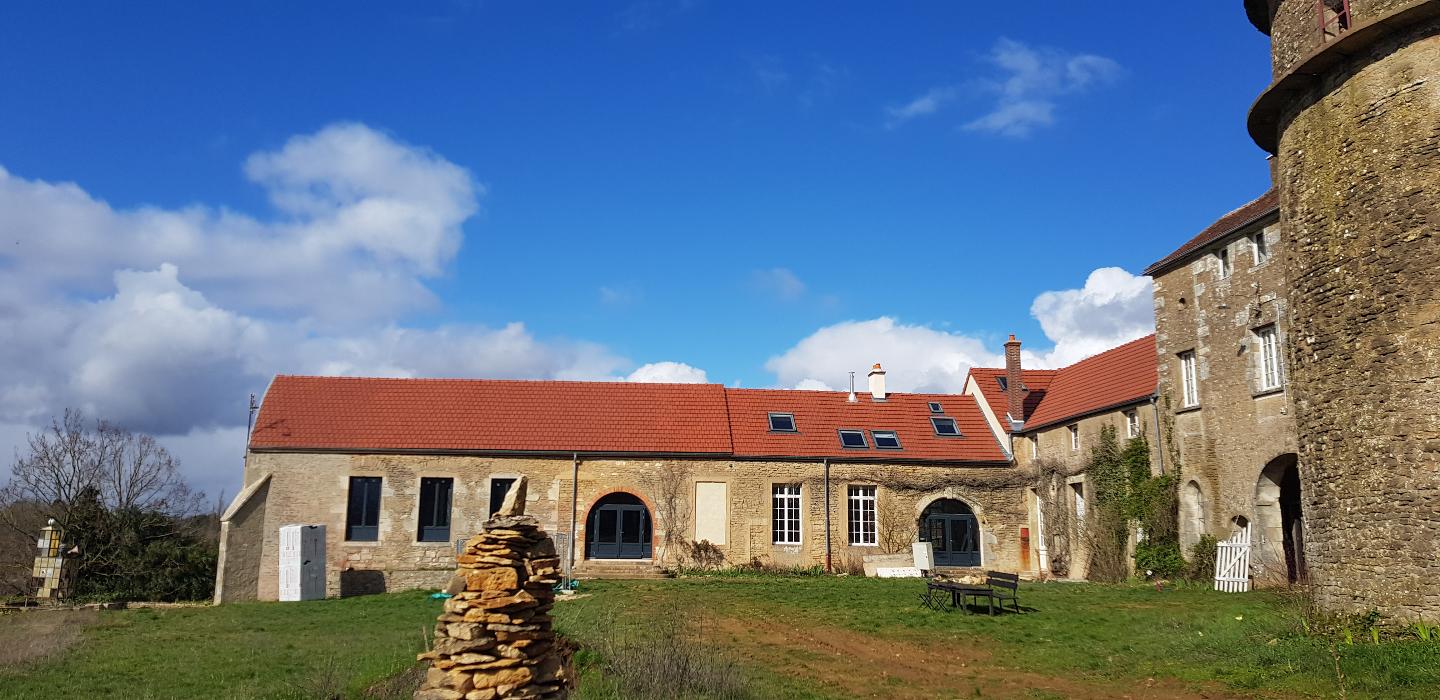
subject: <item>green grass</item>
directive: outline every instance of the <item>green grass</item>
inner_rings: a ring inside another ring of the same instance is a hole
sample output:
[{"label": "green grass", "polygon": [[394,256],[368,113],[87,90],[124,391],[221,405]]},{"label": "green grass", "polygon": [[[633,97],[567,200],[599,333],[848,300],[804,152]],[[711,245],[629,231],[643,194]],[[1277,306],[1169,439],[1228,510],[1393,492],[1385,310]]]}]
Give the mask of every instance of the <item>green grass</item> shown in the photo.
[{"label": "green grass", "polygon": [[[1155,591],[1151,588],[1065,583],[1023,585],[1021,603],[1035,612],[993,617],[926,610],[918,604],[922,581],[851,578],[728,576],[688,578],[670,581],[586,582],[582,599],[556,604],[556,628],[581,645],[582,698],[623,697],[614,680],[604,676],[595,649],[618,625],[641,629],[659,613],[678,610],[701,622],[725,620],[741,629],[767,624],[824,638],[831,629],[860,634],[902,652],[963,648],[985,649],[991,661],[973,672],[981,679],[999,667],[1112,689],[1150,678],[1175,679],[1185,687],[1216,688],[1263,696],[1339,697],[1330,640],[1305,636],[1281,597],[1267,593],[1225,594],[1193,589]],[[263,603],[194,608],[104,612],[71,649],[42,661],[0,669],[0,697],[190,698],[194,696],[312,698],[327,677],[338,678],[345,697],[360,697],[373,683],[408,670],[440,606],[421,592],[304,603]],[[1440,686],[1440,642],[1399,641],[1374,645],[1357,631],[1355,645],[1335,644],[1351,698],[1434,697]],[[760,697],[841,697],[845,691],[794,668],[843,663],[801,645],[781,654],[742,635],[718,634],[706,642],[734,661]],[[898,681],[861,667],[875,694],[884,696]],[[1022,697],[1056,697],[1056,692],[1037,689]],[[25,643],[0,632],[0,644]]]}]

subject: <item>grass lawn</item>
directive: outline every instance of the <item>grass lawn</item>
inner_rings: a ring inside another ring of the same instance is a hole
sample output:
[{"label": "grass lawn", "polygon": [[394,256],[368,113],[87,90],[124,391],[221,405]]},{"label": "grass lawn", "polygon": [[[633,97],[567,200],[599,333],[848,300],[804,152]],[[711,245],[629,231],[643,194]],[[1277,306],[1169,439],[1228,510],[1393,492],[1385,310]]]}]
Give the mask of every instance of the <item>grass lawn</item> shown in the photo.
[{"label": "grass lawn", "polygon": [[[1349,697],[1435,697],[1440,687],[1440,642],[1399,641],[1375,645],[1359,629],[1351,646],[1298,634],[1298,619],[1279,596],[1061,583],[1023,585],[1020,601],[1035,612],[994,617],[930,611],[919,606],[920,581],[814,577],[714,576],[665,581],[585,582],[582,598],[556,605],[557,629],[580,645],[582,698],[625,697],[617,679],[604,673],[601,651],[685,620],[700,642],[691,645],[738,679],[734,685],[754,697],[1021,697],[1338,697],[1337,658]],[[101,612],[69,648],[0,666],[0,697],[122,697],[126,698],[255,697],[409,697],[403,683],[381,683],[408,670],[440,605],[420,592],[301,603]],[[0,617],[0,645],[28,644],[22,626],[14,615]]]}]

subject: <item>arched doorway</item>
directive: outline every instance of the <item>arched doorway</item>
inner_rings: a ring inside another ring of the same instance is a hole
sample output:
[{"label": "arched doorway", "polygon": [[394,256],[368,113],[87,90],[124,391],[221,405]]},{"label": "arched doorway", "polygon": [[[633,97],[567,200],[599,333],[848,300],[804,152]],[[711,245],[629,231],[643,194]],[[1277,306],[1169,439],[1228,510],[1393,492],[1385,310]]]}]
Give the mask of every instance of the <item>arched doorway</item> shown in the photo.
[{"label": "arched doorway", "polygon": [[981,565],[980,532],[978,520],[970,507],[958,499],[943,498],[933,502],[924,509],[919,520],[921,542],[932,542],[936,566],[977,566]]},{"label": "arched doorway", "polygon": [[1207,533],[1206,517],[1204,495],[1197,481],[1191,480],[1180,491],[1180,502],[1181,542],[1182,550],[1187,556],[1203,535]]},{"label": "arched doorway", "polygon": [[587,518],[585,555],[587,559],[647,559],[652,557],[652,525],[650,515],[643,501],[632,494],[620,492],[607,495],[596,502]]},{"label": "arched doorway", "polygon": [[1303,518],[1301,490],[1297,456],[1292,452],[1274,458],[1264,467],[1257,482],[1255,498],[1257,534],[1262,538],[1260,545],[1266,563],[1275,563],[1276,583],[1282,562],[1286,582],[1302,582],[1307,577],[1303,548]]}]

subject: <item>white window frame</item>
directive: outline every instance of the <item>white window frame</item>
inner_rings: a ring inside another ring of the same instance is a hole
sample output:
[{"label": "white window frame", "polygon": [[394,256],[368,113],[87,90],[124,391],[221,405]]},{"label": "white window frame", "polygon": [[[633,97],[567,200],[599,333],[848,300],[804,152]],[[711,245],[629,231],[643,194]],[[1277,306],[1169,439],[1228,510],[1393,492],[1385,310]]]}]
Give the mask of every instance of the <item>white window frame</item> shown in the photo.
[{"label": "white window frame", "polygon": [[803,487],[799,484],[773,484],[772,489],[772,540],[774,545],[800,545],[802,540],[801,495]]},{"label": "white window frame", "polygon": [[1140,436],[1140,424],[1137,410],[1132,409],[1124,412],[1126,420],[1127,430],[1127,438],[1133,439]]},{"label": "white window frame", "polygon": [[877,497],[877,487],[872,485],[850,485],[848,489],[847,526],[847,533],[850,546],[878,546],[876,511]]},{"label": "white window frame", "polygon": [[1067,428],[1070,434],[1072,452],[1078,452],[1080,448],[1080,443],[1079,428],[1078,424],[1074,424],[1067,426]]},{"label": "white window frame", "polygon": [[1218,275],[1220,279],[1226,279],[1233,273],[1228,246],[1223,246],[1215,251],[1215,256],[1218,262]]},{"label": "white window frame", "polygon": [[1273,324],[1255,331],[1259,348],[1258,385],[1259,391],[1267,391],[1280,388],[1283,381],[1283,368],[1281,363],[1279,345],[1280,341],[1277,327]]},{"label": "white window frame", "polygon": [[1029,436],[1031,458],[1038,458],[1038,433]]},{"label": "white window frame", "polygon": [[1264,231],[1256,232],[1251,238],[1253,262],[1257,265],[1267,262],[1270,258],[1270,254]]},{"label": "white window frame", "polygon": [[1198,394],[1198,385],[1196,369],[1196,356],[1194,350],[1183,352],[1179,354],[1182,391],[1182,408],[1191,408],[1199,405],[1200,401]]},{"label": "white window frame", "polygon": [[1071,483],[1070,485],[1073,495],[1073,499],[1076,523],[1083,524],[1085,520],[1087,503],[1084,491],[1084,481]]}]

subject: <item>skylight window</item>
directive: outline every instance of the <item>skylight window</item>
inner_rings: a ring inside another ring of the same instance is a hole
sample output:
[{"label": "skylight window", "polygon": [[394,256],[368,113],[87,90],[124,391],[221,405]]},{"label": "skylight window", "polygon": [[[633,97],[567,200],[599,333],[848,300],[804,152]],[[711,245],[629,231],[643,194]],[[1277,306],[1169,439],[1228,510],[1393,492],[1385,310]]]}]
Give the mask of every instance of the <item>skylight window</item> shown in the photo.
[{"label": "skylight window", "polygon": [[874,444],[877,449],[901,449],[901,445],[896,431],[876,431],[872,430],[871,434]]},{"label": "skylight window", "polygon": [[1006,377],[1002,376],[997,376],[996,379],[998,385],[1001,391],[1008,391],[1008,381]]},{"label": "skylight window", "polygon": [[793,414],[785,413],[769,413],[769,427],[772,432],[797,432],[795,421]]},{"label": "skylight window", "polygon": [[961,434],[954,419],[946,417],[931,417],[931,421],[936,434],[942,436],[960,436]]},{"label": "skylight window", "polygon": [[929,412],[936,414],[940,414],[944,412],[942,405],[938,402],[928,402]]},{"label": "skylight window", "polygon": [[848,430],[842,429],[838,431],[842,447],[856,449],[867,449],[869,445],[862,430]]}]

